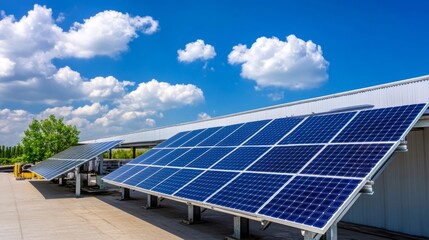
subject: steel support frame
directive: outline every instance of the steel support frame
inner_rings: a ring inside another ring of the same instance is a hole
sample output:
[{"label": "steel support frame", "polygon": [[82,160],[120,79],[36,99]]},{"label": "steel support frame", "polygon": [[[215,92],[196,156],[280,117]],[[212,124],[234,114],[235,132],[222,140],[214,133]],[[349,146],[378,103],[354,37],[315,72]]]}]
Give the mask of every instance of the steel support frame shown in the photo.
[{"label": "steel support frame", "polygon": [[181,221],[184,223],[190,225],[200,223],[202,222],[201,213],[202,213],[201,208],[201,207],[190,204],[188,204],[188,218]]},{"label": "steel support frame", "polygon": [[159,201],[159,197],[155,196],[156,195],[147,194],[147,203],[145,208],[148,209],[159,208],[160,206]]},{"label": "steel support frame", "polygon": [[234,227],[234,232],[232,236],[232,239],[249,239],[250,237],[250,229],[249,220],[250,219],[237,216],[235,216],[233,217]]},{"label": "steel support frame", "polygon": [[121,190],[121,196],[120,200],[122,201],[123,200],[127,200],[131,199],[130,196],[130,190],[131,189],[122,187],[120,188]]},{"label": "steel support frame", "polygon": [[75,168],[75,194],[76,198],[79,198],[81,195],[81,181],[80,168],[79,166]]}]

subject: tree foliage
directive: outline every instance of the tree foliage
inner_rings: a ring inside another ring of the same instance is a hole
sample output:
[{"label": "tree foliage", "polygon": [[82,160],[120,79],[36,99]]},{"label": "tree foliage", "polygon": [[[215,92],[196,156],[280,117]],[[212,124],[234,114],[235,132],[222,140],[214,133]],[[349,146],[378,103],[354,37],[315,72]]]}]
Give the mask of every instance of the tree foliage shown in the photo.
[{"label": "tree foliage", "polygon": [[34,119],[27,129],[24,133],[24,136],[22,140],[21,139],[25,161],[33,163],[44,160],[78,143],[79,132],[75,126],[64,124],[64,118],[56,119],[54,115],[50,115],[47,119],[40,120]]}]

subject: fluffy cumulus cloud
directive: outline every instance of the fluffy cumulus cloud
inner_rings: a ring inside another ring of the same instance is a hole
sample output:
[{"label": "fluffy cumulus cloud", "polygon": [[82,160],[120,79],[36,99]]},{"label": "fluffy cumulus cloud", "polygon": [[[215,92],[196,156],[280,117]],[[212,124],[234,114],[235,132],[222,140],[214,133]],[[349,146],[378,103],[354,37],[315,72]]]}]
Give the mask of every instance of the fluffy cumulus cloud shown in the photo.
[{"label": "fluffy cumulus cloud", "polygon": [[132,86],[131,82],[125,81],[121,82],[113,77],[98,77],[88,80],[81,77],[79,73],[72,70],[68,66],[58,69],[53,63],[53,59],[72,58],[90,58],[96,56],[115,56],[127,50],[130,42],[141,34],[154,34],[158,29],[158,22],[149,16],[132,16],[128,14],[115,11],[104,11],[80,22],[75,22],[70,29],[65,30],[58,26],[51,9],[36,4],[26,15],[19,19],[11,15],[2,14],[0,21],[0,88],[1,102],[18,100],[23,101],[56,104],[73,100],[82,100],[87,99],[98,100],[117,97],[123,95],[125,86]]},{"label": "fluffy cumulus cloud", "polygon": [[142,109],[155,109],[162,110],[174,108],[185,105],[193,105],[202,102],[204,99],[203,91],[194,85],[190,84],[180,84],[172,85],[166,82],[160,82],[153,78],[151,81],[144,83],[140,83],[137,88],[137,89],[131,92],[122,99],[118,101],[119,105],[123,109],[137,110]]},{"label": "fluffy cumulus cloud", "polygon": [[208,60],[214,58],[216,55],[215,49],[212,45],[208,44],[205,44],[204,40],[199,39],[194,42],[193,42],[186,44],[185,48],[184,50],[180,49],[177,51],[178,55],[178,60],[181,62],[192,62],[198,60]]},{"label": "fluffy cumulus cloud", "polygon": [[69,31],[61,35],[60,39],[56,45],[55,48],[61,56],[71,56],[81,58],[88,58],[99,55],[113,56],[128,49],[128,44],[132,39],[137,37],[139,32],[146,34],[151,34],[157,31],[159,23],[149,16],[143,17],[137,16],[132,18],[129,14],[125,14],[115,11],[105,11],[99,13],[94,16],[87,19],[82,23],[75,22]]},{"label": "fluffy cumulus cloud", "polygon": [[[114,11],[104,11],[80,22],[75,23],[68,31],[61,28],[56,24],[64,20],[64,14],[54,20],[51,9],[36,4],[33,9],[20,19],[1,13],[0,18],[0,144],[12,145],[18,143],[24,131],[33,118],[42,119],[52,114],[58,117],[63,117],[66,123],[77,126],[81,132],[80,139],[85,139],[133,131],[156,126],[157,120],[163,117],[163,111],[197,104],[204,101],[203,91],[193,84],[171,84],[153,79],[135,86],[135,82],[120,80],[112,76],[101,76],[86,78],[68,66],[56,67],[53,60],[65,58],[91,58],[95,56],[115,56],[127,50],[129,42],[143,34],[150,35],[159,30],[158,22],[149,16],[140,17]],[[44,104],[47,109],[37,112],[1,108],[1,106],[15,102],[24,103],[30,106]],[[199,58],[208,59],[215,55],[213,47],[202,42],[203,52]]]},{"label": "fluffy cumulus cloud", "polygon": [[[234,46],[228,57],[229,64],[241,64],[241,77],[256,81],[257,88],[260,89],[269,87],[296,90],[313,88],[319,86],[328,79],[327,68],[328,70],[328,62],[324,59],[321,47],[310,40],[306,41],[300,39],[293,35],[289,35],[284,42],[275,37],[271,38],[261,37],[254,42],[250,48],[241,44]],[[274,99],[279,96],[273,96]]]}]

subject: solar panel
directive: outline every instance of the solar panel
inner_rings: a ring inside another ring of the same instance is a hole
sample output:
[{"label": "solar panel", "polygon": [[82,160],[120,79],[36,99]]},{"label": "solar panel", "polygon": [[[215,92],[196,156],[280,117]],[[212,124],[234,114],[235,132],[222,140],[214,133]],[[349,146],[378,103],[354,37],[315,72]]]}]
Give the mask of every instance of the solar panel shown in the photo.
[{"label": "solar panel", "polygon": [[177,191],[174,195],[175,196],[198,201],[203,201],[238,174],[237,172],[212,171],[207,171],[193,181],[186,185],[181,189]]},{"label": "solar panel", "polygon": [[251,163],[257,159],[265,152],[270,148],[267,147],[242,147],[238,148],[233,152],[224,158],[212,168],[217,169],[238,170],[242,170],[244,169]]},{"label": "solar panel", "polygon": [[[352,111],[340,113],[329,113],[304,117],[291,117],[245,123],[188,132],[162,148],[158,147],[148,152],[149,156],[132,162],[132,166],[140,166],[143,170],[136,173],[129,166],[118,169],[122,174],[115,177],[106,176],[106,182],[117,184],[153,194],[211,208],[252,217],[296,227],[318,233],[324,233],[328,228],[353,201],[360,190],[381,168],[427,108],[425,103],[412,105],[378,109]],[[123,174],[129,177],[125,182],[121,179]]]},{"label": "solar panel", "polygon": [[181,146],[183,147],[190,146],[190,147],[198,145],[200,143],[207,138],[212,135],[220,129],[222,128],[220,127],[212,127],[214,128],[209,128],[205,130],[201,133],[188,141]]},{"label": "solar panel", "polygon": [[262,174],[248,173],[244,173],[230,183],[213,196],[208,199],[207,202],[225,207],[232,208],[252,213],[256,212],[270,197],[273,194],[283,186],[290,177],[286,175]]},{"label": "solar panel", "polygon": [[334,142],[377,142],[398,141],[409,126],[417,116],[418,116],[425,104],[412,105],[402,106],[372,110],[361,111],[354,120],[335,138]]},{"label": "solar panel", "polygon": [[209,150],[209,148],[196,148],[189,150],[189,151],[177,158],[172,162],[167,165],[169,166],[173,166],[182,167],[189,164],[192,161],[196,159],[203,154]]},{"label": "solar panel", "polygon": [[312,116],[305,120],[300,126],[284,139],[282,140],[280,144],[286,144],[309,143],[325,143],[329,142],[336,133],[357,113],[355,112],[347,112],[349,113],[344,113],[328,115]]},{"label": "solar panel", "polygon": [[234,125],[226,126],[222,128],[212,135],[206,139],[202,142],[197,145],[199,146],[213,146],[217,144],[221,141],[226,137],[231,134],[236,130],[244,124],[236,124]]},{"label": "solar panel", "polygon": [[273,120],[271,123],[246,142],[245,145],[272,145],[276,143],[290,131],[300,122],[304,119],[296,116],[296,118],[282,118]]},{"label": "solar panel", "polygon": [[49,158],[30,168],[29,170],[43,177],[48,180],[51,180],[66,173],[83,164],[93,159],[103,153],[111,149],[120,144],[123,140],[119,140],[115,141],[111,141],[88,144],[80,145],[71,147]]},{"label": "solar panel", "polygon": [[171,144],[184,136],[190,132],[191,131],[183,131],[185,132],[180,132],[176,134],[170,138],[157,145],[156,148],[163,148]]},{"label": "solar panel", "polygon": [[243,143],[243,141],[247,139],[259,130],[270,121],[266,120],[261,120],[263,121],[259,121],[246,123],[239,128],[230,135],[215,145],[218,146],[238,146]]},{"label": "solar panel", "polygon": [[203,172],[202,170],[184,169],[177,172],[173,175],[153,188],[152,190],[155,191],[166,194],[171,194],[175,192],[185,184],[187,183]]},{"label": "solar panel", "polygon": [[287,146],[275,147],[273,148],[259,160],[253,165],[249,169],[250,171],[269,172],[296,173],[323,147],[319,145],[310,145],[308,146]]},{"label": "solar panel", "polygon": [[258,212],[263,215],[296,223],[303,224],[319,228],[323,228],[335,213],[339,211],[340,207],[345,203],[345,201],[356,188],[362,180],[344,179],[321,177],[313,177],[297,176]]}]

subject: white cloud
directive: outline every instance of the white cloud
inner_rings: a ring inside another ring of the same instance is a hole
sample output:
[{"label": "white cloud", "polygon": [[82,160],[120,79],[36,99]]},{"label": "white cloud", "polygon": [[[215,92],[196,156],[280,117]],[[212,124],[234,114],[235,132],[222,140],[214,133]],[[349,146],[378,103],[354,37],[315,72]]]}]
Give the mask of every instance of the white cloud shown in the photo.
[{"label": "white cloud", "polygon": [[276,92],[272,92],[267,95],[270,98],[274,101],[276,101],[280,100],[284,98],[284,91],[274,91]]},{"label": "white cloud", "polygon": [[132,16],[128,14],[115,11],[105,11],[83,20],[83,23],[74,23],[70,29],[65,31],[57,25],[57,20],[60,21],[65,17],[60,13],[56,21],[53,17],[52,9],[35,4],[33,9],[20,19],[16,19],[11,15],[1,14],[0,21],[0,88],[1,102],[16,101],[31,103],[57,104],[72,101],[89,99],[93,101],[110,100],[125,95],[125,86],[132,86],[132,82],[118,80],[112,76],[104,77],[97,77],[87,80],[66,66],[59,69],[53,64],[53,59],[66,58],[88,58],[96,56],[115,56],[127,50],[129,42],[143,34],[152,34],[158,30],[158,22],[149,16]]},{"label": "white cloud", "polygon": [[194,85],[190,84],[180,84],[172,85],[166,82],[159,82],[155,79],[154,79],[146,83],[140,83],[136,89],[128,94],[122,99],[118,101],[120,108],[134,110],[151,109],[162,110],[175,108],[186,105],[193,105],[198,103],[204,101],[203,91]]},{"label": "white cloud", "polygon": [[151,118],[148,118],[145,120],[146,126],[150,127],[154,127],[156,125],[156,121],[155,120]]},{"label": "white cloud", "polygon": [[107,111],[108,110],[108,106],[106,105],[101,105],[101,104],[97,102],[98,103],[94,103],[91,105],[86,105],[82,107],[79,107],[72,111],[72,114],[75,116],[94,116]]},{"label": "white cloud", "polygon": [[5,108],[7,109],[0,109],[0,144],[10,145],[10,146],[14,145],[20,141],[23,135],[23,131],[27,128],[28,124],[31,122],[34,115],[26,111],[22,110],[12,110]]},{"label": "white cloud", "polygon": [[7,77],[13,75],[14,73],[15,62],[12,61],[7,58],[1,57],[0,55],[0,77]]},{"label": "white cloud", "polygon": [[98,13],[96,15],[84,20],[84,23],[75,22],[72,28],[67,32],[62,35],[61,39],[55,47],[61,56],[71,56],[81,58],[89,58],[98,55],[113,56],[128,49],[128,43],[138,36],[137,32],[141,32],[147,34],[151,34],[157,31],[159,23],[149,16],[143,17],[132,17],[128,14],[124,14],[119,12],[110,10]]},{"label": "white cloud", "polygon": [[196,119],[200,120],[204,120],[212,118],[211,117],[210,115],[204,112],[200,112],[202,113],[199,113],[197,117],[199,117]]},{"label": "white cloud", "polygon": [[180,49],[177,51],[178,55],[178,60],[181,62],[192,62],[198,60],[208,60],[214,58],[216,55],[215,49],[212,45],[206,44],[205,44],[203,40],[199,39],[194,42],[189,43],[185,45],[185,50]]},{"label": "white cloud", "polygon": [[290,34],[284,42],[275,37],[271,38],[261,37],[254,42],[250,48],[241,44],[234,46],[232,51],[228,57],[229,64],[241,64],[242,68],[241,73],[241,77],[254,80],[259,88],[274,87],[295,90],[313,88],[319,86],[328,79],[327,69],[328,63],[323,56],[321,47],[313,43],[311,40],[306,42]]}]

